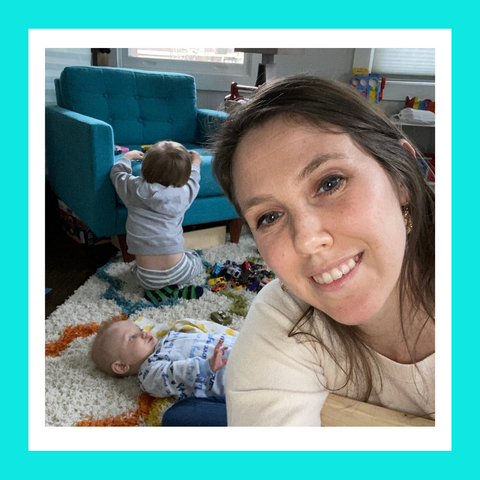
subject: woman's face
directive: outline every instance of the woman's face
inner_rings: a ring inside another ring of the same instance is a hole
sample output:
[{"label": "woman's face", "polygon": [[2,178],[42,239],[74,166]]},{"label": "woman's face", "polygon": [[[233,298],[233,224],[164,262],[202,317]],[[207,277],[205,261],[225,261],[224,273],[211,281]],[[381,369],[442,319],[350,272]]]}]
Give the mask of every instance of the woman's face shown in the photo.
[{"label": "woman's face", "polygon": [[361,151],[352,141],[348,135],[327,133],[308,124],[294,124],[277,117],[261,127],[250,132],[240,141],[234,161],[235,192],[244,215],[253,232],[259,250],[265,261],[291,292],[341,323],[352,325],[372,322],[384,315],[397,313],[397,285],[405,249],[406,234],[401,208],[408,201],[375,160]]}]

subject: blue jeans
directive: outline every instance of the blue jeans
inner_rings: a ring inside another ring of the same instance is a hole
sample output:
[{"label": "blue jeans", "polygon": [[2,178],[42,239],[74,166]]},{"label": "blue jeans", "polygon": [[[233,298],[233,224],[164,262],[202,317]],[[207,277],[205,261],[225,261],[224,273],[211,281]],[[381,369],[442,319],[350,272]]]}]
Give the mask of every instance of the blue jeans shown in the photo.
[{"label": "blue jeans", "polygon": [[161,426],[227,426],[227,417],[225,397],[218,395],[205,398],[201,398],[193,397],[185,399],[176,403],[164,413]]}]

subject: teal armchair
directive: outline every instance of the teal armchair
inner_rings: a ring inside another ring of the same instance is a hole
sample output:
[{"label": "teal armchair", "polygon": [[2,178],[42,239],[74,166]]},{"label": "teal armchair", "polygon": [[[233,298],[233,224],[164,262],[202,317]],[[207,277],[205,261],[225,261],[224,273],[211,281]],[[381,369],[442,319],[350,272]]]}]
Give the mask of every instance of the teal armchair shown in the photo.
[{"label": "teal armchair", "polygon": [[[73,66],[65,68],[55,83],[58,106],[46,106],[46,151],[47,177],[54,192],[98,237],[118,235],[125,260],[131,260],[126,251],[125,240],[127,211],[115,191],[109,177],[111,167],[115,162],[114,145],[140,150],[142,145],[154,143],[161,140],[172,140],[183,144],[187,149],[198,151],[202,157],[200,191],[184,218],[184,226],[230,220],[231,240],[238,242],[241,223],[234,209],[213,176],[211,166],[213,158],[211,153],[204,147],[226,116],[223,112],[197,108],[195,78],[184,74],[150,72],[118,68]],[[141,162],[132,161],[133,174],[140,175]]]}]

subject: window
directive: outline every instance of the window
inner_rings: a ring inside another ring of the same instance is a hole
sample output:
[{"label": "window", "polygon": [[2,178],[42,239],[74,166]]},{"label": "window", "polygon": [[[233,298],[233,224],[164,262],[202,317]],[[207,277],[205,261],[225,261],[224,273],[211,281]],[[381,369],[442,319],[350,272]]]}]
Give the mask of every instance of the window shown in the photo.
[{"label": "window", "polygon": [[197,88],[201,90],[208,90],[229,91],[231,82],[254,85],[256,77],[256,69],[252,69],[252,55],[241,52],[235,52],[233,48],[161,48],[131,48],[113,49],[110,57],[112,66],[136,69],[184,73],[194,76],[196,80]]},{"label": "window", "polygon": [[200,62],[244,64],[244,54],[241,52],[235,52],[233,48],[135,48],[133,49],[128,49],[129,56],[137,58],[162,59],[167,60],[182,60]]},{"label": "window", "polygon": [[382,74],[390,75],[394,74],[427,77],[435,77],[435,49],[431,48],[421,48],[417,49],[411,48],[375,48],[373,52],[372,72]]}]

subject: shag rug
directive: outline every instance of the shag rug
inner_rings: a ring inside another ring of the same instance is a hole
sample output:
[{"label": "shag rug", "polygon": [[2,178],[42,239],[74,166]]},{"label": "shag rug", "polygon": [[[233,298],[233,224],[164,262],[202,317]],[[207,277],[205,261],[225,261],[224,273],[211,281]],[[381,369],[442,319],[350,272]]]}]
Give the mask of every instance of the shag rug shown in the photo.
[{"label": "shag rug", "polygon": [[[230,289],[215,293],[209,290],[206,271],[196,279],[195,284],[204,286],[205,292],[201,298],[193,300],[168,299],[161,307],[155,307],[143,298],[144,291],[136,283],[130,272],[130,265],[123,262],[120,253],[101,268],[82,286],[47,318],[45,337],[46,346],[45,385],[45,426],[160,426],[163,413],[175,402],[175,398],[159,399],[142,393],[136,376],[119,379],[112,378],[96,369],[90,357],[90,349],[96,333],[102,322],[114,317],[137,319],[142,316],[160,325],[187,318],[210,321],[211,312],[220,311],[232,312],[232,327],[241,332],[246,312],[256,294],[244,288],[238,291]],[[205,249],[201,253],[206,269],[216,262],[223,263],[228,260],[241,264],[247,259],[260,256],[252,237],[248,234],[242,235],[238,244],[229,243]]]}]

